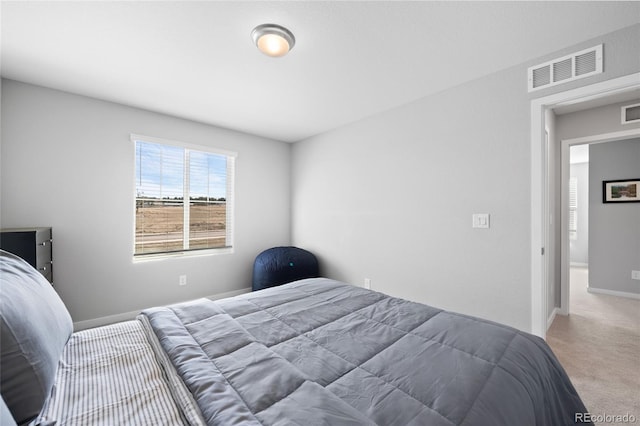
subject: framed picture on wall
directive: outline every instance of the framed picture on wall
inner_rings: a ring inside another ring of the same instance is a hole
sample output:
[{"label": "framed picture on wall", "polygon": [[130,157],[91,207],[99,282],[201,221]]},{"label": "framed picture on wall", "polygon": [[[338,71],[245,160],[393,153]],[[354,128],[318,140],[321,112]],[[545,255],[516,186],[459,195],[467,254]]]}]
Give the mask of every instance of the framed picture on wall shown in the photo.
[{"label": "framed picture on wall", "polygon": [[615,203],[636,202],[640,202],[640,178],[638,179],[631,179],[617,180],[603,181],[603,203]]}]

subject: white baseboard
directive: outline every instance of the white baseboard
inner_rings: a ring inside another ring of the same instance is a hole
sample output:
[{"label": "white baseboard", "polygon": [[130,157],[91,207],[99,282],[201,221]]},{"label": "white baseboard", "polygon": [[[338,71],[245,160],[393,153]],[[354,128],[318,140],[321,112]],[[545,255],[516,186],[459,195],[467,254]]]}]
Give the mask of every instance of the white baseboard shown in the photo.
[{"label": "white baseboard", "polygon": [[547,320],[547,330],[549,329],[553,322],[556,316],[560,311],[560,308],[556,307],[555,306],[549,317]]},{"label": "white baseboard", "polygon": [[590,287],[588,287],[587,290],[590,293],[602,294],[614,296],[621,297],[636,299],[640,299],[640,294],[636,293],[624,292],[605,289]]},{"label": "white baseboard", "polygon": [[[74,322],[74,331],[78,331],[87,329],[111,324],[124,321],[132,320],[136,318],[144,308],[139,310],[122,313],[83,321]],[[252,288],[243,288],[243,289],[211,295],[205,297],[212,300],[216,300],[234,296],[250,292]]]}]

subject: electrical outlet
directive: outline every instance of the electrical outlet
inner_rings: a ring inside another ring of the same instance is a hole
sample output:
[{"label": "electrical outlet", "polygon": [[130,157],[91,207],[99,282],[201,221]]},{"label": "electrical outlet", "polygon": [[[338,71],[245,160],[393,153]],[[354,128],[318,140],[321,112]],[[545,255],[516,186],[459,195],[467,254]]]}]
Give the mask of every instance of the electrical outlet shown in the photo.
[{"label": "electrical outlet", "polygon": [[367,278],[365,278],[364,281],[364,288],[367,289],[371,289],[371,279]]},{"label": "electrical outlet", "polygon": [[632,275],[631,273],[632,279],[636,280],[640,280],[640,271],[634,270],[632,270]]},{"label": "electrical outlet", "polygon": [[180,286],[184,286],[187,285],[187,276],[185,275],[180,275],[179,278],[179,284]]}]

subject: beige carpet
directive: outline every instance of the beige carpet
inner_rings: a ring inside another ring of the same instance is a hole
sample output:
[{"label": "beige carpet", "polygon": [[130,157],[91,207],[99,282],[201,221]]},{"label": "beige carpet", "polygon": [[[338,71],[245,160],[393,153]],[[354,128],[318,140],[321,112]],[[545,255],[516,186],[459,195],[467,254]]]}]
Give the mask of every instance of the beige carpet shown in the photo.
[{"label": "beige carpet", "polygon": [[[587,268],[571,268],[570,316],[557,315],[547,334],[547,341],[557,356],[567,372],[590,413],[596,415],[622,415],[627,414],[635,416],[635,424],[640,424],[640,300],[591,293],[587,293],[588,273]],[[604,422],[596,424],[626,424],[621,422]]]}]

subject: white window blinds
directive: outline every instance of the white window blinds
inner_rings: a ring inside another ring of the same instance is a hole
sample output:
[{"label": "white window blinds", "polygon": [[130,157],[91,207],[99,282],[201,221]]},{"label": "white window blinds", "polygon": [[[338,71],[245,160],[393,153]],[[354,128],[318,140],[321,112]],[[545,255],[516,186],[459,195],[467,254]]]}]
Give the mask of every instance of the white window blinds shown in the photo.
[{"label": "white window blinds", "polygon": [[571,177],[569,183],[569,229],[570,239],[577,240],[577,231],[578,209],[577,178],[575,177]]},{"label": "white window blinds", "polygon": [[135,230],[134,255],[168,253],[204,249],[232,248],[233,226],[233,185],[235,154],[215,151],[204,147],[195,147],[185,144],[148,137],[132,135],[132,140],[135,144]]}]

